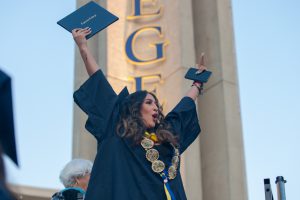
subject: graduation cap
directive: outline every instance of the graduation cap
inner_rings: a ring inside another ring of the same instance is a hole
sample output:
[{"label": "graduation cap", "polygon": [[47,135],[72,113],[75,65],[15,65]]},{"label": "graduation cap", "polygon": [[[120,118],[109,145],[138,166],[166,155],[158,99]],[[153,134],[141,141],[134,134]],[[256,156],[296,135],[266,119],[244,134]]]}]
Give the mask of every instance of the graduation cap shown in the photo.
[{"label": "graduation cap", "polygon": [[12,98],[11,85],[11,80],[9,76],[2,71],[0,69],[0,145],[4,153],[10,157],[17,166],[18,164],[15,139],[14,127],[13,112]]},{"label": "graduation cap", "polygon": [[90,2],[86,4],[78,9],[57,22],[57,24],[58,24],[67,30],[67,31],[72,32],[73,29],[78,28],[84,28],[88,27],[91,28],[91,33],[85,37],[88,39],[95,35],[95,34],[109,26],[111,24],[118,20],[119,18],[108,11],[93,1],[90,1]]}]

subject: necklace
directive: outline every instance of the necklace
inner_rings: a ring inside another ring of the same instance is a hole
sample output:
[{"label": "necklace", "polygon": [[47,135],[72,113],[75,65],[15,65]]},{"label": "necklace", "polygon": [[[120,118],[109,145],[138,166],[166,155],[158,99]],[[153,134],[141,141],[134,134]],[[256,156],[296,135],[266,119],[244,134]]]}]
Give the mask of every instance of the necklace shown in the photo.
[{"label": "necklace", "polygon": [[155,134],[154,135],[147,132],[144,134],[146,135],[142,141],[141,142],[142,147],[144,148],[146,152],[146,156],[147,160],[151,162],[151,167],[153,171],[159,174],[160,174],[160,176],[164,178],[164,181],[168,181],[167,179],[165,180],[165,177],[169,179],[170,180],[175,178],[176,177],[180,159],[179,152],[178,148],[177,148],[172,144],[171,143],[172,148],[173,146],[174,154],[172,158],[171,164],[167,170],[165,170],[166,166],[164,162],[160,160],[159,159],[159,151],[153,148],[155,143],[153,143],[158,141]]}]

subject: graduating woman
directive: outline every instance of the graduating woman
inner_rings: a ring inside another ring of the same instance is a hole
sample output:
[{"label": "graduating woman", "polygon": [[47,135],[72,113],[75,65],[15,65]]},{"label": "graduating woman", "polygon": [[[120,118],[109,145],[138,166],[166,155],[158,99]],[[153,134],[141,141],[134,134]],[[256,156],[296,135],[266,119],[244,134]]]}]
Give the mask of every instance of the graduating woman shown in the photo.
[{"label": "graduating woman", "polygon": [[[73,37],[79,49],[87,71],[90,77],[74,94],[74,100],[79,107],[89,116],[85,126],[88,131],[97,139],[98,145],[97,153],[91,175],[86,195],[86,200],[166,200],[185,200],[186,196],[184,190],[180,170],[180,156],[196,138],[200,132],[196,110],[194,101],[200,93],[201,83],[194,82],[192,86],[187,93],[170,113],[164,118],[161,107],[155,95],[146,91],[138,91],[129,95],[126,87],[117,95],[103,74],[88,48],[85,36],[92,32],[88,27],[84,29],[74,29],[72,32]],[[198,67],[200,71],[205,69],[202,58],[201,64]]]}]

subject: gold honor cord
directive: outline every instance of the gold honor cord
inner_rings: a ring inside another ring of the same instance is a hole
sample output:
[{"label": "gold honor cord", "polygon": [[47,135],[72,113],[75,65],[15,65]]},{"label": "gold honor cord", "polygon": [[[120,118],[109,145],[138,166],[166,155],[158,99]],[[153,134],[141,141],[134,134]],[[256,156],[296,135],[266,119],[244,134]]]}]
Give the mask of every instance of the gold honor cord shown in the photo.
[{"label": "gold honor cord", "polygon": [[[145,149],[146,153],[146,159],[152,163],[151,167],[153,171],[162,175],[163,171],[164,171],[166,166],[164,162],[160,160],[159,159],[159,154],[158,150],[154,149],[154,145],[158,140],[155,134],[154,133],[150,134],[146,131],[144,139],[141,142],[142,147]],[[170,180],[175,178],[177,174],[177,170],[179,165],[180,158],[179,154],[179,150],[172,144],[171,144],[174,150],[174,155],[172,158],[172,162],[170,166],[167,171],[168,172],[166,176]]]},{"label": "gold honor cord", "polygon": [[167,200],[176,200],[176,199],[172,191],[168,182],[176,177],[180,159],[179,150],[172,144],[171,144],[174,150],[174,155],[172,158],[172,163],[170,167],[169,167],[167,171],[165,170],[166,166],[164,162],[160,160],[159,159],[159,154],[158,150],[154,149],[155,142],[158,142],[158,139],[155,133],[148,134],[150,133],[146,132],[145,131],[145,136],[143,140],[141,142],[142,147],[145,149],[146,153],[146,159],[152,163],[151,167],[153,171],[157,173],[162,177],[164,185],[164,189],[166,196]]}]

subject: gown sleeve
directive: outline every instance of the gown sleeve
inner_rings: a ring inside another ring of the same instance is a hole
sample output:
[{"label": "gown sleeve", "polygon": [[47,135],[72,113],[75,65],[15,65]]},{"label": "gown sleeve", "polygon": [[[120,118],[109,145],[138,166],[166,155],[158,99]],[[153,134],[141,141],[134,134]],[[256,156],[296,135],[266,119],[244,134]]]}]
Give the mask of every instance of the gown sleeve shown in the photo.
[{"label": "gown sleeve", "polygon": [[197,115],[196,107],[195,103],[193,99],[189,97],[184,97],[176,106],[166,117],[165,119],[171,126],[175,135],[177,135],[179,139],[180,151],[181,154],[185,151],[192,142],[196,139],[200,132],[201,131]]},{"label": "gown sleeve", "polygon": [[111,118],[117,114],[113,115],[117,102],[120,102],[120,98],[125,98],[128,94],[127,88],[124,88],[118,96],[109,83],[104,75],[101,70],[97,70],[77,91],[75,91],[73,95],[75,103],[89,116],[86,122],[85,127],[89,132],[95,136],[97,140],[102,140],[114,131],[107,131],[108,123],[114,121],[116,120]]}]

